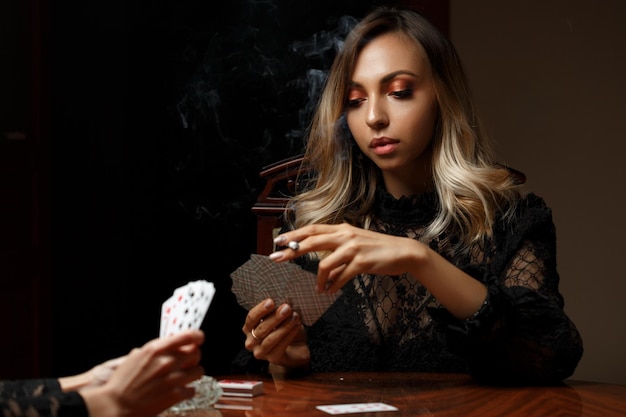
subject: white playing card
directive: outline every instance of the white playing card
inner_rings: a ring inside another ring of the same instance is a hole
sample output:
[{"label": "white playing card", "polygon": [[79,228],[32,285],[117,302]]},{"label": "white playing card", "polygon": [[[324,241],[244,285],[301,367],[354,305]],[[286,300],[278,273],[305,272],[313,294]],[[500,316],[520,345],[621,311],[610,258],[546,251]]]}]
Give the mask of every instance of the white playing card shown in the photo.
[{"label": "white playing card", "polygon": [[339,404],[333,405],[325,405],[317,406],[316,408],[329,414],[335,415],[339,414],[362,413],[390,411],[398,411],[398,408],[384,403],[376,402],[370,403]]},{"label": "white playing card", "polygon": [[175,290],[173,295],[164,303],[162,307],[161,328],[160,333],[161,337],[172,335],[181,331],[191,329],[199,329],[211,303],[215,290],[214,284],[203,280],[191,282]]},{"label": "white playing card", "polygon": [[190,283],[183,287],[177,292],[180,296],[180,303],[175,310],[174,317],[176,321],[174,331],[178,331],[190,329],[199,329],[203,319],[208,309],[212,296],[211,288],[213,286],[205,281],[196,281]]},{"label": "white playing card", "polygon": [[199,329],[211,303],[215,290],[213,284],[205,281],[195,281],[190,283],[190,289],[187,306],[187,315],[183,319],[182,328],[191,329]]},{"label": "white playing card", "polygon": [[175,298],[173,294],[162,304],[161,311],[161,315],[160,332],[159,336],[162,337],[167,333],[167,328],[172,314],[175,307]]}]

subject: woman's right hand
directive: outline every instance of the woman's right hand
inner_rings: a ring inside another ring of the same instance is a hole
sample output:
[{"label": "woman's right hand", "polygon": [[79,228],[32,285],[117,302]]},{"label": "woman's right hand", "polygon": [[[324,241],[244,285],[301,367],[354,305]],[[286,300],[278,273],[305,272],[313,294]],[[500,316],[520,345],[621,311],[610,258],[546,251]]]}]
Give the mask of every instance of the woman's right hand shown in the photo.
[{"label": "woman's right hand", "polygon": [[266,299],[249,310],[242,331],[246,335],[245,348],[254,354],[255,359],[266,360],[271,364],[284,367],[288,369],[302,369],[308,367],[310,360],[310,354],[306,340],[306,333],[300,317],[289,304],[283,304],[276,308],[274,301],[270,299]]},{"label": "woman's right hand", "polygon": [[195,390],[187,385],[202,377],[205,372],[200,364],[201,354],[200,347],[204,341],[204,333],[200,330],[189,330],[168,337],[153,339],[141,347],[133,349],[112,371],[106,382],[98,386],[88,386],[78,391],[85,401],[90,417],[154,417],[174,404],[194,396]]}]

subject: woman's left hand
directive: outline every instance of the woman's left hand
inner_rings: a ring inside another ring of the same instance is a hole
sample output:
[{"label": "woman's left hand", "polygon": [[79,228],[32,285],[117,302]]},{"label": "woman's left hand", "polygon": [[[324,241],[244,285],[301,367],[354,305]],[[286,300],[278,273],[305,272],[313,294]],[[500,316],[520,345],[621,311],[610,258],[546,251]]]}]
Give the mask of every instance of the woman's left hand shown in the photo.
[{"label": "woman's left hand", "polygon": [[265,360],[272,364],[294,369],[307,367],[310,359],[310,353],[306,341],[306,334],[299,315],[295,313],[289,304],[283,304],[276,308],[273,299],[266,299],[250,309],[241,331],[246,335],[245,348],[253,353],[256,359]]},{"label": "woman's left hand", "polygon": [[324,254],[318,265],[317,288],[320,292],[335,292],[357,275],[363,273],[398,275],[413,270],[418,262],[426,256],[428,248],[419,241],[405,237],[394,236],[367,230],[344,223],[336,225],[326,225],[320,224],[310,225],[279,235],[275,240],[276,245],[287,246],[289,242],[297,242],[299,247],[295,250],[288,247],[269,256],[276,262],[284,262],[298,257],[310,252],[316,252]]}]

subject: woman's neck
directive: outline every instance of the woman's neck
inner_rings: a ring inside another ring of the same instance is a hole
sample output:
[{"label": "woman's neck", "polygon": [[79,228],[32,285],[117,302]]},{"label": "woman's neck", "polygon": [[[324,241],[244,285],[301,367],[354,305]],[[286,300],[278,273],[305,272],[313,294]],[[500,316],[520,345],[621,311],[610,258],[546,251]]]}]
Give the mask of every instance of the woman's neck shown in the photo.
[{"label": "woman's neck", "polygon": [[434,190],[434,184],[430,166],[429,164],[424,164],[415,169],[399,171],[382,171],[382,178],[387,192],[397,199],[403,196],[408,197],[430,191]]},{"label": "woman's neck", "polygon": [[414,184],[410,184],[403,181],[398,181],[396,177],[389,175],[383,175],[383,178],[386,190],[390,194],[395,198],[398,199],[404,196],[408,197],[430,191],[433,189],[432,181],[424,181]]}]

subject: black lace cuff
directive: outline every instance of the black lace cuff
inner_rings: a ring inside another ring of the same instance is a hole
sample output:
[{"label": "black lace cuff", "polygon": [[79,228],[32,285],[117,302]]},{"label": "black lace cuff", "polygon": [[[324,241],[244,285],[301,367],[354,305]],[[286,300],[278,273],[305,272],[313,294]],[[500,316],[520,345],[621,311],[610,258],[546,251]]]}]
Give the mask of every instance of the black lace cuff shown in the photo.
[{"label": "black lace cuff", "polygon": [[42,395],[36,395],[31,396],[23,395],[18,398],[8,398],[0,400],[0,411],[4,417],[20,417],[26,415],[36,417],[89,417],[87,408],[82,397],[76,391],[65,393],[57,391]]}]

